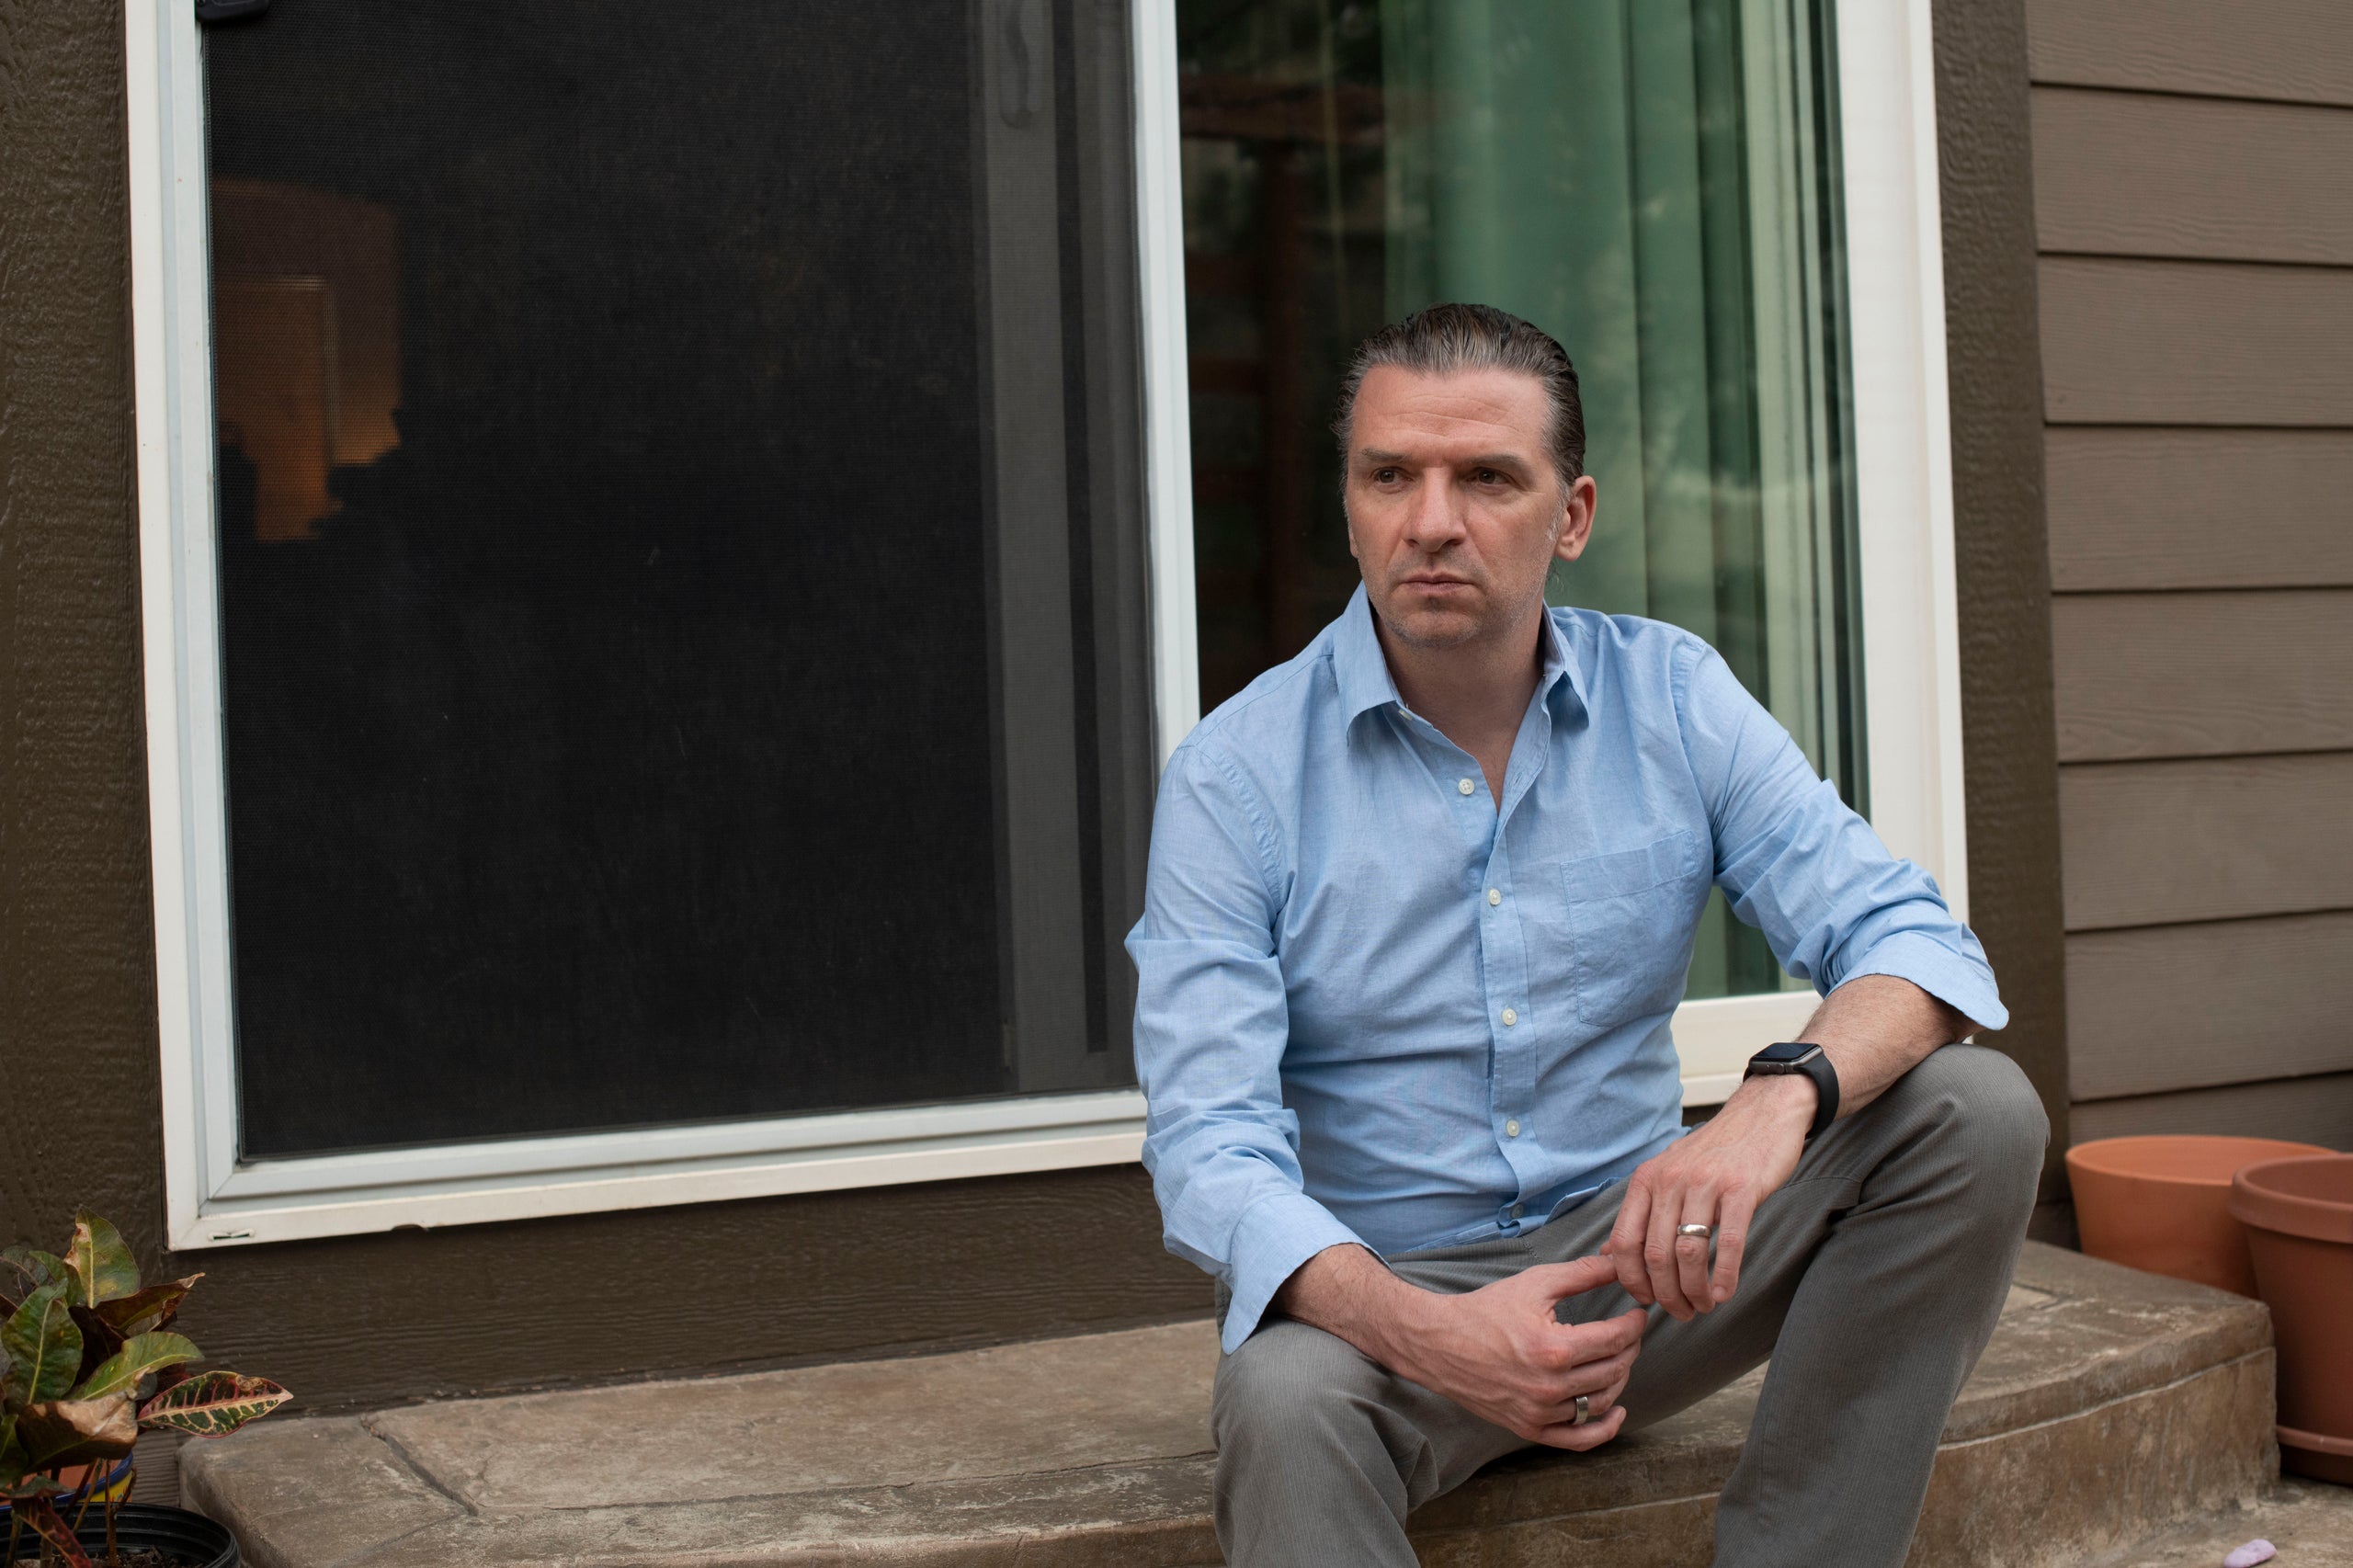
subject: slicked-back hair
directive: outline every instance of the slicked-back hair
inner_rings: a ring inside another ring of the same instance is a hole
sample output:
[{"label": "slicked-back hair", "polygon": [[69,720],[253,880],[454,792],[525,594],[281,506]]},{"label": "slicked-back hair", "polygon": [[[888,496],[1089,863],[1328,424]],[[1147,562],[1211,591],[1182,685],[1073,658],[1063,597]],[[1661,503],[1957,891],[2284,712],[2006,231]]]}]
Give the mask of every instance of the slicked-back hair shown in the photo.
[{"label": "slicked-back hair", "polygon": [[1548,453],[1564,488],[1584,474],[1585,434],[1577,376],[1569,356],[1556,340],[1533,324],[1492,306],[1473,303],[1437,303],[1374,333],[1358,346],[1344,380],[1334,430],[1340,443],[1344,489],[1351,454],[1353,418],[1363,379],[1375,367],[1391,366],[1420,374],[1439,376],[1492,369],[1532,376],[1543,388],[1550,415]]}]

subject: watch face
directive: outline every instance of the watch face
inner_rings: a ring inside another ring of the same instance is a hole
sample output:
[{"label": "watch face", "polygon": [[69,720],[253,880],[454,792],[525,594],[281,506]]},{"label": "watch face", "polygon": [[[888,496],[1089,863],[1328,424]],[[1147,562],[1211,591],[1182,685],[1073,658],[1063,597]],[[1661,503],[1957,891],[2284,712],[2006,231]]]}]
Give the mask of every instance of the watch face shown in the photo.
[{"label": "watch face", "polygon": [[1786,1064],[1798,1062],[1819,1050],[1819,1045],[1811,1043],[1780,1042],[1773,1044],[1756,1053],[1754,1062]]}]

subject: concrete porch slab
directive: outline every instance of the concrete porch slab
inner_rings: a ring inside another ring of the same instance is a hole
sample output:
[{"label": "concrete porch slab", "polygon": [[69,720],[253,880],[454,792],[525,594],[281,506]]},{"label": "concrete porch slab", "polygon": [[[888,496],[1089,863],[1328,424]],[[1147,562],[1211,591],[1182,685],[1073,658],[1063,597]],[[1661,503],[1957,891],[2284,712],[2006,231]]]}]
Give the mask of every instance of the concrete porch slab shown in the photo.
[{"label": "concrete porch slab", "polygon": [[[440,1403],[258,1426],[225,1444],[190,1445],[183,1475],[189,1503],[233,1526],[256,1568],[752,1568],[771,1564],[1186,1565],[1219,1561],[1209,1522],[1208,1393],[1217,1349],[1208,1323],[1185,1324],[931,1357]],[[1999,1330],[1949,1422],[1913,1563],[2085,1564],[2191,1517],[2254,1500],[2276,1475],[2268,1318],[2258,1303],[2029,1244]],[[1715,1494],[1736,1460],[1761,1373],[1650,1431],[1585,1457],[1536,1451],[1504,1460],[1414,1520],[1425,1562],[1488,1568],[1570,1562],[1600,1551],[1618,1568],[1705,1562]]]}]

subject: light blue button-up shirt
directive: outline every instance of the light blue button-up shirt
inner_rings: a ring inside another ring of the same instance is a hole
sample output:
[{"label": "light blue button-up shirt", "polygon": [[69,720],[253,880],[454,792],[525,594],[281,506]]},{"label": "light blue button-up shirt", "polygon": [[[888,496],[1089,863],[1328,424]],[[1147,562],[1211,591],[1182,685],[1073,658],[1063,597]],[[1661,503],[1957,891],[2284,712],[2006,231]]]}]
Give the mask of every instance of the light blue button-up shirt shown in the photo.
[{"label": "light blue button-up shirt", "polygon": [[1199,723],[1169,760],[1155,807],[1145,911],[1127,941],[1140,975],[1134,1049],[1150,1110],[1144,1148],[1172,1251],[1217,1274],[1230,1293],[1222,1340],[1229,1352],[1251,1334],[1279,1286],[1319,1250],[1352,1241],[1386,1255],[1523,1233],[1659,1153],[1681,1133],[1678,1062],[1669,1031],[1711,884],[1766,937],[1787,971],[1825,992],[1861,974],[1901,975],[1989,1029],[2007,1021],[1982,949],[1919,866],[1894,858],[1702,640],[1662,622],[1555,608],[1544,624],[1543,674],[1516,736],[1498,807],[1475,760],[1400,701],[1361,588],[1339,620]]}]

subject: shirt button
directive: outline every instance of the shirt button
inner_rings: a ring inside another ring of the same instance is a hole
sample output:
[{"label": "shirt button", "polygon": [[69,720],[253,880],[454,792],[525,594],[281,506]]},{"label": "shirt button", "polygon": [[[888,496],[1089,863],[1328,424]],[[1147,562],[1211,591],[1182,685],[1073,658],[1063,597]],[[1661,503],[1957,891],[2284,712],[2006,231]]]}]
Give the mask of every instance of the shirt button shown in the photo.
[{"label": "shirt button", "polygon": [[1506,1028],[1509,1028],[1516,1025],[1518,1015],[1515,1009],[1507,1007],[1502,1010],[1501,1019]]},{"label": "shirt button", "polygon": [[1519,1204],[1514,1204],[1510,1210],[1510,1216],[1516,1221],[1523,1216],[1523,1206]]},{"label": "shirt button", "polygon": [[1521,1130],[1519,1122],[1516,1119],[1508,1119],[1504,1127],[1507,1137],[1516,1138],[1519,1135]]},{"label": "shirt button", "polygon": [[1486,895],[1487,901],[1490,906],[1499,905],[1502,901],[1502,896],[1498,889],[1489,889]]},{"label": "shirt button", "polygon": [[1460,794],[1466,797],[1474,793],[1475,786],[1472,780],[1467,777],[1458,780],[1458,790]]}]

